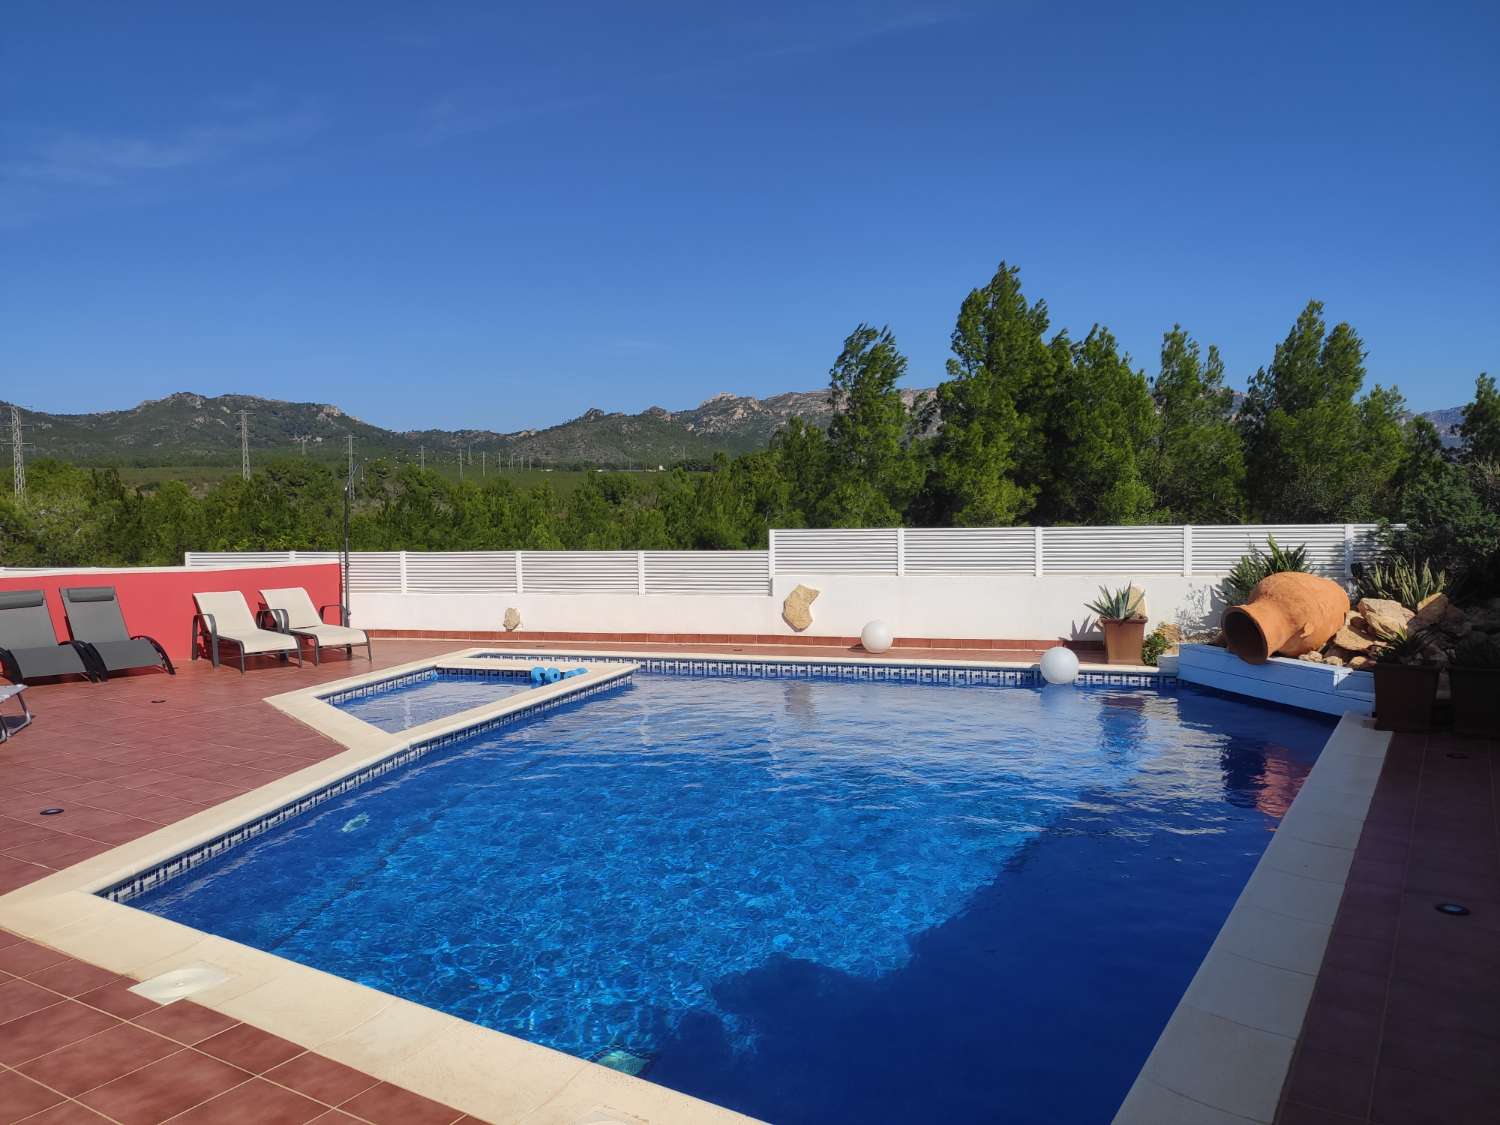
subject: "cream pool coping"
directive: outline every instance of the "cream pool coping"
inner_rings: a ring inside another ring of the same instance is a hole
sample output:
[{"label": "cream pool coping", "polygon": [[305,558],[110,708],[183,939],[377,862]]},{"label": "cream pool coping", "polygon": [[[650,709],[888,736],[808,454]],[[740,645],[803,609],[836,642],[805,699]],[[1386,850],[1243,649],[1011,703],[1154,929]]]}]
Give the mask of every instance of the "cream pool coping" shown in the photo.
[{"label": "cream pool coping", "polygon": [[1374,730],[1368,717],[1345,713],[1301,787],[1115,1117],[1116,1125],[1236,1125],[1273,1122],[1368,808],[1390,744],[1391,734]]},{"label": "cream pool coping", "polygon": [[[633,663],[587,666],[587,672],[392,735],[324,703],[319,697],[430,667],[495,669],[498,661],[464,650],[271,697],[265,701],[347,747],[342,753],[0,897],[0,927],[114,972],[144,979],[175,969],[208,965],[225,971],[229,979],[191,995],[190,1000],[486,1121],[532,1125],[747,1122],[753,1119],[638,1078],[469,1022],[331,974],[105,899],[96,893],[426,739],[631,676]],[[572,666],[565,656],[548,656],[558,667]],[[535,661],[515,662],[528,670]]]}]

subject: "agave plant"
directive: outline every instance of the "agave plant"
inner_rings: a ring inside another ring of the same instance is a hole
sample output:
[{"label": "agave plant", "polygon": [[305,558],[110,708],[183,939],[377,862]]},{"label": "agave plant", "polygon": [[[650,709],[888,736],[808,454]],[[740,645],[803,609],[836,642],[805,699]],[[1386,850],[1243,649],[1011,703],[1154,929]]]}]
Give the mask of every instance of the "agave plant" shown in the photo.
[{"label": "agave plant", "polygon": [[1144,619],[1145,615],[1140,608],[1143,595],[1130,584],[1125,586],[1114,590],[1101,586],[1099,590],[1100,597],[1091,602],[1087,603],[1085,608],[1093,613],[1102,621],[1122,621]]},{"label": "agave plant", "polygon": [[1233,605],[1241,604],[1248,598],[1250,590],[1260,581],[1271,574],[1285,572],[1308,572],[1306,544],[1291,548],[1282,548],[1272,536],[1268,536],[1266,552],[1255,547],[1237,562],[1223,582],[1226,598]]},{"label": "agave plant", "polygon": [[1373,658],[1380,664],[1393,664],[1411,666],[1421,665],[1427,662],[1427,651],[1433,638],[1430,629],[1419,629],[1412,632],[1398,630],[1372,651]]},{"label": "agave plant", "polygon": [[1423,601],[1436,594],[1444,592],[1448,585],[1448,574],[1441,569],[1434,570],[1428,561],[1412,559],[1399,554],[1389,553],[1367,564],[1359,565],[1355,567],[1355,581],[1361,597],[1389,599],[1415,611]]}]

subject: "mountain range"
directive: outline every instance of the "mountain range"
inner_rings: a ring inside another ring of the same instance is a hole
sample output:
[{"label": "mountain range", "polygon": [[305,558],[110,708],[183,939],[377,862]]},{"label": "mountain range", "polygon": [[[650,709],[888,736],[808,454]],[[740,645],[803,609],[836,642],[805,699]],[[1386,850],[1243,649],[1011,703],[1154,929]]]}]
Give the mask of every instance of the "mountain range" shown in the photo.
[{"label": "mountain range", "polygon": [[[205,396],[183,391],[124,410],[81,414],[52,414],[19,408],[29,457],[54,457],[79,463],[154,466],[227,463],[238,461],[240,412],[245,410],[251,454],[292,454],[303,451],[321,460],[343,460],[351,434],[358,457],[426,458],[434,463],[457,458],[459,450],[486,451],[498,464],[526,459],[536,466],[625,466],[701,462],[720,452],[734,454],[764,448],[777,429],[796,416],[822,426],[832,415],[826,391],[788,392],[764,398],[721,393],[688,410],[670,411],[655,405],[637,414],[609,413],[596,409],[552,427],[503,433],[486,429],[395,431],[366,423],[329,404],[288,402],[243,395]],[[1462,408],[1426,412],[1449,444],[1457,444],[1452,432]],[[902,390],[908,404],[924,391]]]}]

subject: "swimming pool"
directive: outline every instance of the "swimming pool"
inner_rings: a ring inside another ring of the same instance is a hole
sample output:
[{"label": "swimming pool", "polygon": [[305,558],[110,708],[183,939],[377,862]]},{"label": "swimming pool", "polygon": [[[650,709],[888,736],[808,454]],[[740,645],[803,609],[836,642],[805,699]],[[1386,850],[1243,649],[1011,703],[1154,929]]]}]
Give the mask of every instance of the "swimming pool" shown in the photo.
[{"label": "swimming pool", "polygon": [[432,720],[501,700],[534,685],[520,674],[445,670],[435,668],[394,681],[383,681],[326,697],[329,703],[344,712],[391,733],[403,731]]},{"label": "swimming pool", "polygon": [[949,1120],[1090,1122],[1107,1119],[1119,1103],[1333,725],[1326,719],[1251,705],[1195,690],[999,687],[637,674],[634,683],[530,722],[446,747],[333,800],[135,900],[133,905],[775,1122]]}]

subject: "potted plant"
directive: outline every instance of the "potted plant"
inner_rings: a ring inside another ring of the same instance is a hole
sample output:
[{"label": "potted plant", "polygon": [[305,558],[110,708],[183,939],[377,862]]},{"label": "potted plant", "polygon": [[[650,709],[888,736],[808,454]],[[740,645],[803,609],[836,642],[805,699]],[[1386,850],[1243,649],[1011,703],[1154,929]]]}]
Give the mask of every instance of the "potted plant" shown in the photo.
[{"label": "potted plant", "polygon": [[1112,591],[1100,586],[1100,597],[1085,606],[1097,616],[1104,636],[1107,664],[1141,665],[1146,616],[1142,609],[1143,594],[1130,585]]},{"label": "potted plant", "polygon": [[1500,737],[1500,640],[1482,633],[1472,632],[1455,646],[1453,657],[1448,669],[1455,731],[1461,734],[1492,738]]},{"label": "potted plant", "polygon": [[1392,731],[1425,732],[1431,728],[1431,716],[1439,679],[1439,667],[1426,661],[1429,639],[1424,629],[1411,633],[1400,631],[1374,651],[1375,729]]}]

